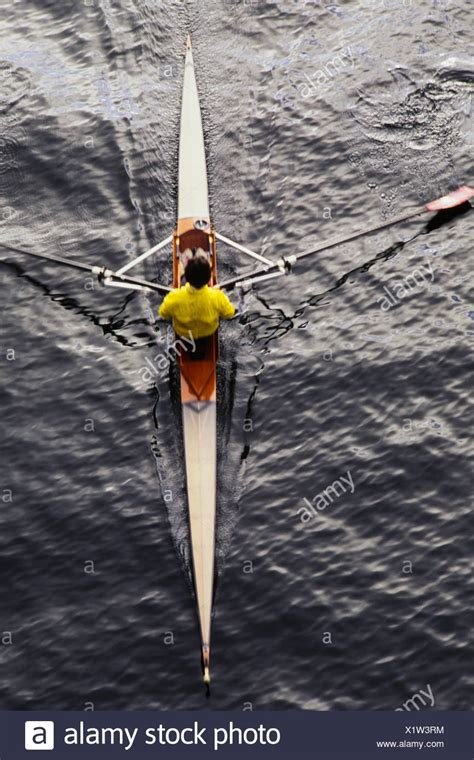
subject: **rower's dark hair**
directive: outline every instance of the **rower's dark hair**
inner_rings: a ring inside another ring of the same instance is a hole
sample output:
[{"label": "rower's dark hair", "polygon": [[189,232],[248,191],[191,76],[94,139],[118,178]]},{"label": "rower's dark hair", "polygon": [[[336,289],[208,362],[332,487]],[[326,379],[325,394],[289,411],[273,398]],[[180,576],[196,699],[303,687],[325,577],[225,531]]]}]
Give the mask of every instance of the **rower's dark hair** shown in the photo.
[{"label": "rower's dark hair", "polygon": [[211,274],[211,268],[207,259],[201,256],[197,256],[190,259],[185,269],[185,275],[186,281],[190,283],[195,288],[200,289],[209,282]]}]

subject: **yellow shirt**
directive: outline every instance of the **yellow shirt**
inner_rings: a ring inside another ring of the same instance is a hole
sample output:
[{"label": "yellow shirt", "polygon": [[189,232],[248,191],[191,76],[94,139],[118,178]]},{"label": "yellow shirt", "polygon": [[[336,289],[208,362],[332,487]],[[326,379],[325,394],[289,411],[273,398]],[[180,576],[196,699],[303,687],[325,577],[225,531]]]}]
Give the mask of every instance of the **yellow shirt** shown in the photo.
[{"label": "yellow shirt", "polygon": [[165,319],[173,319],[173,324],[176,334],[185,337],[192,333],[193,338],[197,339],[211,335],[217,330],[220,317],[227,319],[231,318],[235,312],[234,307],[228,298],[222,291],[205,286],[199,289],[194,288],[188,282],[186,285],[167,294],[159,309],[159,315]]}]

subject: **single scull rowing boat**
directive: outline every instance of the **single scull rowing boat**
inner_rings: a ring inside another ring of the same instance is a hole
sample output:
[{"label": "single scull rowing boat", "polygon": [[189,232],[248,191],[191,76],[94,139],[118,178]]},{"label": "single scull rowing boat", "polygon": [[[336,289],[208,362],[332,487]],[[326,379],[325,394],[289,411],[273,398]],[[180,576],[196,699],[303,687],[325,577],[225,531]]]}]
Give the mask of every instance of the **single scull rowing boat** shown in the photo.
[{"label": "single scull rowing boat", "polygon": [[[210,662],[211,622],[214,581],[217,452],[216,447],[216,383],[217,333],[201,345],[198,357],[192,352],[181,353],[180,366],[182,417],[187,487],[187,493],[194,581],[200,628],[203,674],[206,685],[210,683]],[[178,219],[173,241],[173,267],[174,287],[183,285],[186,260],[192,250],[198,250],[209,258],[212,272],[212,285],[216,285],[216,255],[215,236],[211,228],[209,210],[207,173],[201,113],[194,69],[191,40],[188,35],[182,100],[179,151]]]}]

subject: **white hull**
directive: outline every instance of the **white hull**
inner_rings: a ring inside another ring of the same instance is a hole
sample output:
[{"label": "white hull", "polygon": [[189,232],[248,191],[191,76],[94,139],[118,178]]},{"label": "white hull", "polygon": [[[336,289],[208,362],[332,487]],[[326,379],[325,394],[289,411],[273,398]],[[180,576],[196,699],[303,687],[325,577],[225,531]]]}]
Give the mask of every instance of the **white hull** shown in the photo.
[{"label": "white hull", "polygon": [[214,581],[216,494],[216,401],[204,401],[183,405],[183,423],[187,480],[187,490],[193,560],[194,577],[202,644],[209,649],[211,641],[211,622]]},{"label": "white hull", "polygon": [[181,125],[179,155],[178,202],[178,218],[208,218],[209,211],[207,173],[204,141],[199,100],[194,69],[193,55],[189,38],[186,55],[181,116]]},{"label": "white hull", "polygon": [[[216,356],[215,347],[205,361],[181,358],[181,400],[189,518],[194,580],[200,629],[204,679],[209,682],[212,607],[214,588],[217,453],[216,446]],[[210,233],[209,220],[207,173],[201,115],[195,77],[191,44],[188,38],[181,116],[179,163],[179,191],[177,232],[175,239],[175,259],[194,246],[210,251],[209,238]],[[176,276],[177,269],[175,264],[175,285],[182,282],[180,275]]]}]

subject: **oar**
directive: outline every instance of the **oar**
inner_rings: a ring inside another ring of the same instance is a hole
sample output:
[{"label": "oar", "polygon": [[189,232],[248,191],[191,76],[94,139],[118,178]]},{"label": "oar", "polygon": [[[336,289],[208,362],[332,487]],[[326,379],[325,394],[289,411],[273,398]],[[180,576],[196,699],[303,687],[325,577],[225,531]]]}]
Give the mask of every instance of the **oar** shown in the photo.
[{"label": "oar", "polygon": [[319,252],[356,239],[363,236],[373,233],[415,218],[425,213],[433,211],[440,211],[459,206],[474,197],[474,189],[464,186],[457,190],[436,200],[423,205],[406,214],[402,214],[384,223],[375,225],[347,236],[340,238],[335,238],[324,242],[314,248],[295,255],[294,259],[298,260]]},{"label": "oar", "polygon": [[4,243],[0,243],[0,248],[54,262],[67,267],[89,272],[95,275],[100,283],[133,289],[145,290],[149,290],[164,294],[170,292],[171,288],[142,279],[115,272],[103,266],[95,266],[76,261],[51,254],[41,253],[25,249],[21,249]]},{"label": "oar", "polygon": [[231,289],[240,283],[244,287],[289,273],[294,263],[299,260],[349,242],[370,234],[410,220],[429,212],[442,212],[452,208],[458,207],[471,201],[474,196],[474,188],[463,186],[447,195],[411,210],[380,224],[380,223],[344,236],[341,236],[324,241],[312,248],[297,254],[282,258],[270,267],[260,268],[245,276],[239,275],[218,284],[220,289]]}]

